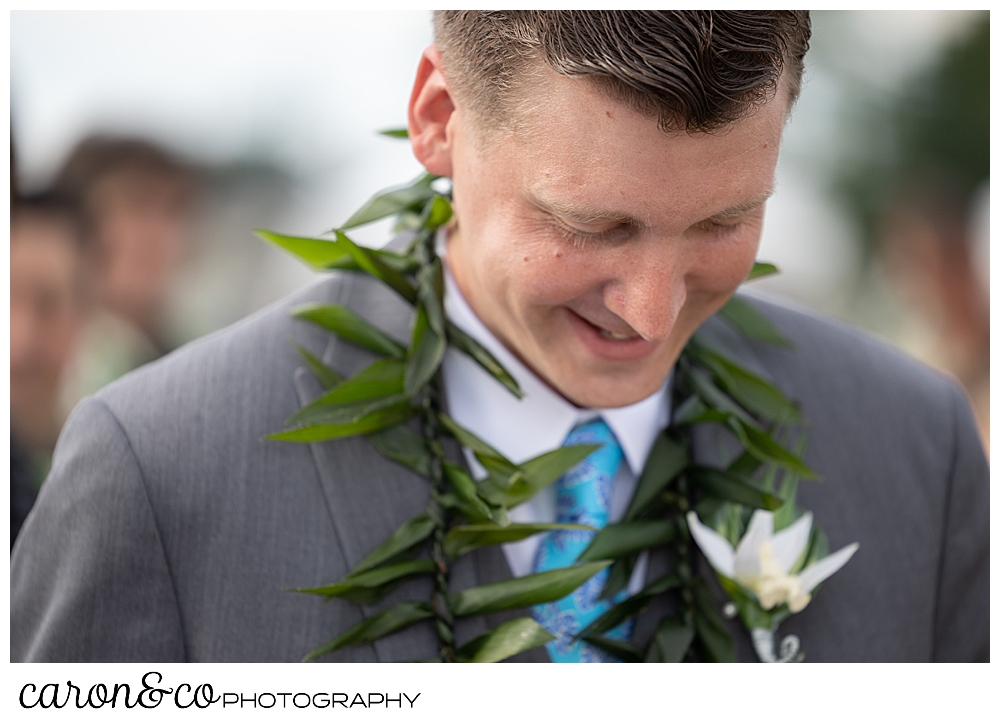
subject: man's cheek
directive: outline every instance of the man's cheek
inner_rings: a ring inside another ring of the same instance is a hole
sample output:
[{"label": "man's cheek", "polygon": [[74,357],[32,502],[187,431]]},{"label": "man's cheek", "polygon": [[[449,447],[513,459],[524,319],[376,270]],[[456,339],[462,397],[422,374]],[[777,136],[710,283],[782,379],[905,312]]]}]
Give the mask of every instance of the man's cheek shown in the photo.
[{"label": "man's cheek", "polygon": [[728,293],[740,285],[746,278],[753,266],[756,257],[757,245],[755,241],[745,241],[718,249],[709,249],[702,253],[696,264],[686,277],[689,291],[710,293]]}]

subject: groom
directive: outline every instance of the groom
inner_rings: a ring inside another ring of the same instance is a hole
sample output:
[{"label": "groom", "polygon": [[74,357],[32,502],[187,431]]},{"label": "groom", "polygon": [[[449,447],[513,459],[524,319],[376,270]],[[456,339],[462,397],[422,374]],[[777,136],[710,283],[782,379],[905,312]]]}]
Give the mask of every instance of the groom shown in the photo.
[{"label": "groom", "polygon": [[[754,261],[785,121],[799,89],[810,19],[801,12],[436,12],[434,45],[423,53],[408,110],[413,152],[429,171],[453,180],[455,220],[440,241],[448,269],[446,309],[451,320],[495,354],[527,392],[520,403],[461,356],[446,356],[443,373],[450,414],[517,463],[597,425],[619,451],[612,465],[608,522],[620,519],[656,434],[670,421],[667,389],[675,360],[695,329],[796,399],[810,424],[806,461],[824,481],[801,484],[799,501],[827,531],[833,549],[857,540],[861,551],[782,632],[799,634],[809,660],[988,660],[988,471],[968,406],[953,383],[849,328],[774,304],[752,301],[794,344],[793,350],[748,342],[711,317],[746,277]],[[326,603],[285,590],[336,581],[427,502],[426,481],[380,456],[360,437],[305,446],[259,441],[322,390],[287,341],[290,335],[344,375],[356,372],[372,357],[289,318],[288,309],[303,302],[343,303],[401,340],[406,338],[412,312],[404,302],[363,276],[331,277],[276,306],[151,364],[80,404],[64,429],[47,483],[13,553],[11,572],[12,660],[169,661],[293,661],[378,609],[337,600]],[[475,552],[455,566],[453,580],[461,588],[530,573],[540,554],[540,539]],[[331,655],[334,662],[426,659],[437,651],[430,624]],[[554,493],[515,510],[521,521],[556,519]],[[630,591],[661,573],[668,562],[655,551],[635,569]],[[644,644],[662,611],[651,609],[636,620],[631,640]],[[755,659],[748,636],[735,619],[728,625],[741,661]],[[693,442],[699,459],[712,460],[720,440],[701,431]],[[493,626],[490,619],[469,621],[457,630],[460,643]],[[384,603],[428,597],[416,582],[391,593]],[[543,647],[521,659],[547,660]]]}]

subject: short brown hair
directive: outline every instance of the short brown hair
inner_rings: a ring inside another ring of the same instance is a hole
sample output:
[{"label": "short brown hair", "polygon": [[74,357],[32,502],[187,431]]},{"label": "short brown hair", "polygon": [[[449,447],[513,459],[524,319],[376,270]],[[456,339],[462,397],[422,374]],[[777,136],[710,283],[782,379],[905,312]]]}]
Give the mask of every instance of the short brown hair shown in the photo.
[{"label": "short brown hair", "polygon": [[86,196],[99,180],[114,174],[128,172],[174,180],[189,186],[194,178],[192,170],[161,147],[145,139],[96,135],[85,138],[77,145],[58,174],[54,185],[59,193],[82,204],[86,204]]},{"label": "short brown hair", "polygon": [[663,131],[710,132],[748,115],[756,106],[772,98],[783,70],[787,70],[790,102],[797,98],[810,34],[809,11],[435,11],[434,20],[435,40],[442,54],[445,75],[454,92],[489,125],[504,124],[527,63],[544,59],[553,70],[565,76],[586,76],[603,92],[646,116],[657,117]]}]

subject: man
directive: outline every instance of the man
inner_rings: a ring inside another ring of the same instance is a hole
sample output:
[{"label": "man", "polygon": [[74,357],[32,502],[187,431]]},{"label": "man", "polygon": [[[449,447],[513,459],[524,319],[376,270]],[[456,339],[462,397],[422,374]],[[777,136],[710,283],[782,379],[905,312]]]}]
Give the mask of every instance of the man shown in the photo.
[{"label": "man", "polygon": [[77,346],[79,334],[86,314],[85,265],[80,226],[75,207],[64,199],[45,193],[18,199],[11,218],[11,313],[10,324],[11,378],[12,544],[45,475],[56,440],[66,415],[59,403],[61,381]]},{"label": "man", "polygon": [[[408,112],[413,151],[428,170],[453,180],[455,219],[442,242],[449,269],[445,307],[453,321],[492,350],[523,384],[525,402],[492,393],[492,380],[450,355],[444,365],[445,390],[455,418],[518,462],[576,435],[580,422],[600,421],[621,454],[605,515],[619,517],[654,437],[670,418],[664,389],[683,345],[698,327],[734,356],[772,378],[799,403],[811,426],[806,460],[825,480],[802,488],[799,501],[825,527],[833,547],[859,540],[862,550],[783,631],[800,635],[810,660],[971,660],[988,658],[988,528],[986,466],[965,401],[952,384],[851,330],[772,304],[756,304],[796,346],[790,351],[744,341],[711,318],[747,275],[753,263],[785,118],[797,93],[808,36],[808,16],[802,13],[612,12],[436,13],[436,43],[421,60]],[[402,300],[365,276],[337,277],[144,369],[81,404],[60,443],[56,465],[12,562],[12,657],[33,660],[295,660],[379,608],[295,596],[284,590],[337,580],[428,501],[424,480],[383,458],[359,437],[305,446],[258,441],[321,390],[286,340],[290,334],[343,374],[358,371],[372,356],[288,320],[287,309],[304,301],[345,304],[397,338],[406,338],[412,312]],[[533,550],[484,548],[462,559],[451,574],[459,589],[530,572],[542,541]],[[368,645],[339,650],[327,660],[385,661],[429,658],[438,651],[432,625],[422,624]],[[541,496],[515,512],[525,519],[555,519],[553,499]],[[748,635],[734,619],[728,625],[741,660],[755,659]],[[638,618],[630,637],[640,645],[650,638],[657,619],[652,609]],[[426,598],[430,589],[415,583],[396,589],[383,603]],[[630,589],[664,562],[653,553],[636,571]],[[485,630],[492,621],[473,620],[457,631],[460,642]],[[699,433],[694,452],[710,458],[719,440]],[[535,648],[521,659],[546,660],[547,649]]]},{"label": "man", "polygon": [[59,173],[56,184],[61,193],[76,200],[84,215],[89,241],[95,255],[95,300],[122,326],[131,327],[131,355],[142,363],[171,348],[165,332],[163,315],[167,297],[190,246],[195,196],[194,178],[191,171],[155,144],[142,139],[90,136],[76,146]]}]

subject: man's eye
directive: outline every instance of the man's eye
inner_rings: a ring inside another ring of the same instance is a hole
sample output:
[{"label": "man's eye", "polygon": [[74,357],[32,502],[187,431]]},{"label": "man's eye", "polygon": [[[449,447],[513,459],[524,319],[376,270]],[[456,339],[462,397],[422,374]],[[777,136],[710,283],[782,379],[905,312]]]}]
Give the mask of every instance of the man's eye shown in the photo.
[{"label": "man's eye", "polygon": [[620,224],[600,231],[591,231],[578,228],[563,222],[555,221],[555,228],[568,240],[579,246],[591,243],[614,243],[626,240],[632,235],[633,229],[629,226]]},{"label": "man's eye", "polygon": [[726,236],[735,232],[743,225],[744,219],[740,218],[738,219],[722,221],[708,221],[698,224],[695,228],[702,232],[720,236]]}]

